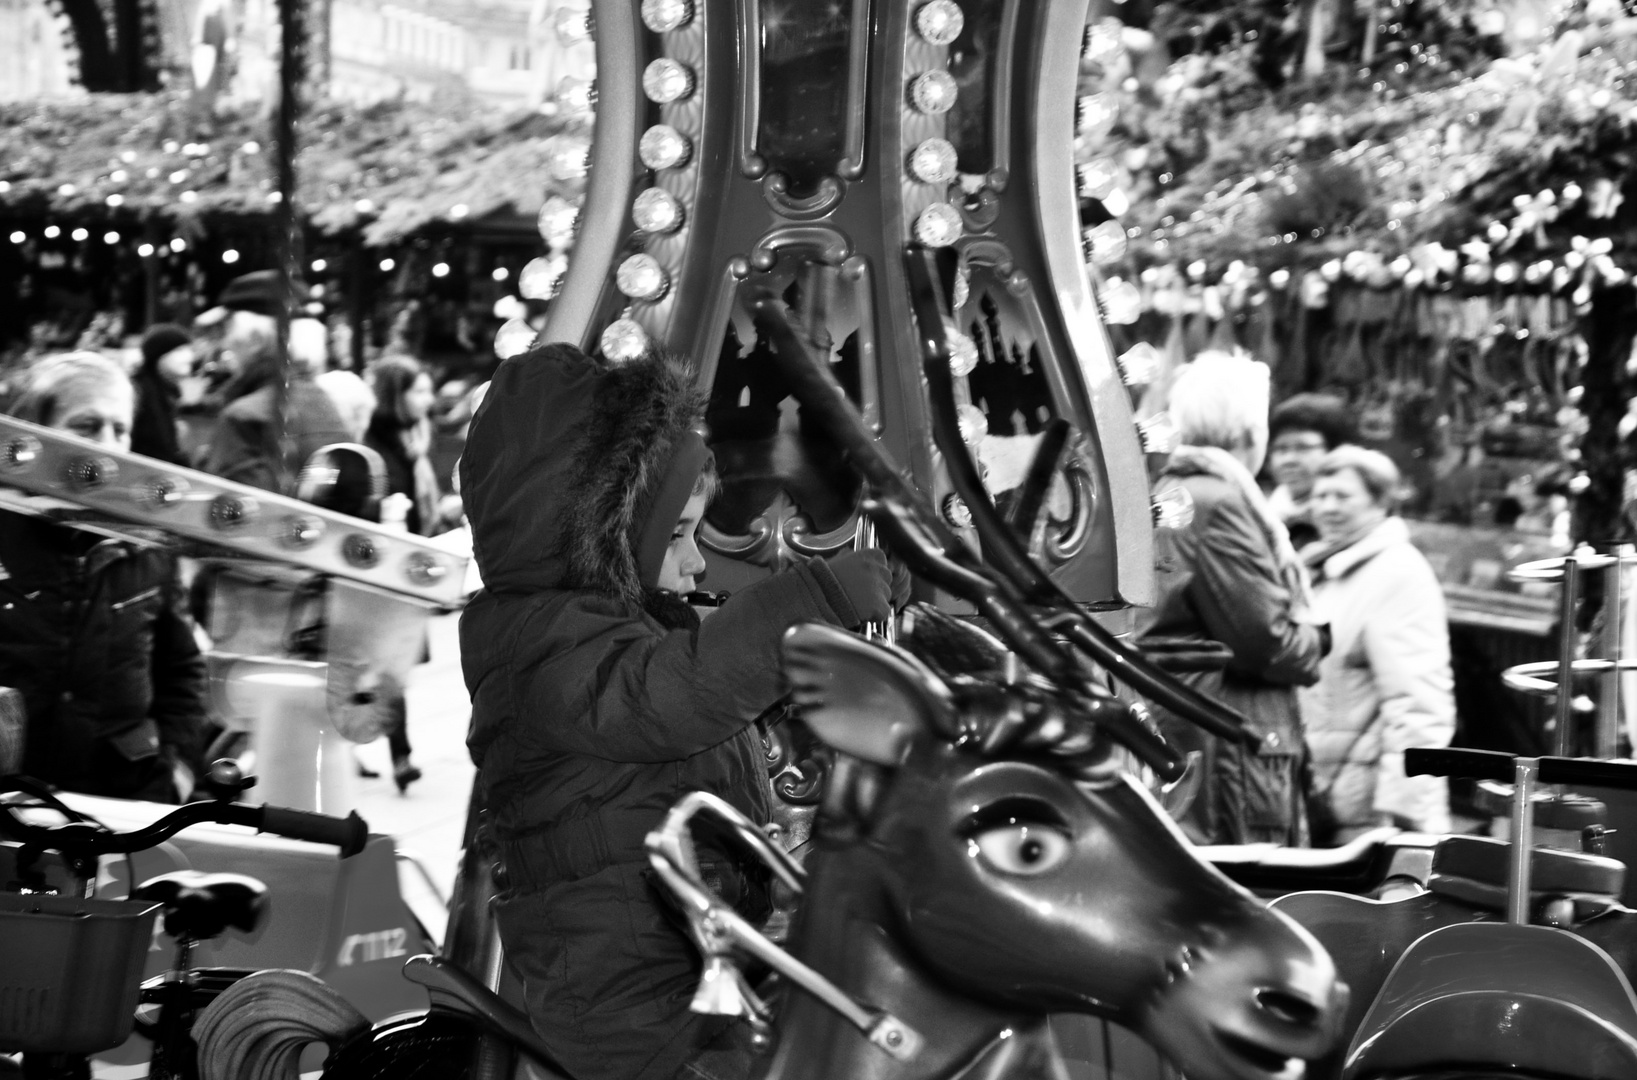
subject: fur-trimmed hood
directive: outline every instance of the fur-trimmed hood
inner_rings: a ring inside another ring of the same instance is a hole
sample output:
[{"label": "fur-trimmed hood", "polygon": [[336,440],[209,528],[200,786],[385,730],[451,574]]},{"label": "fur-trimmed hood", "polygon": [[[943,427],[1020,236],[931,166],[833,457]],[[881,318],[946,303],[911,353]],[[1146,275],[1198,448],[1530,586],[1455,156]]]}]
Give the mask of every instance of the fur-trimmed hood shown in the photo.
[{"label": "fur-trimmed hood", "polygon": [[696,443],[705,400],[685,364],[659,354],[619,365],[589,356],[572,346],[555,342],[502,362],[473,421],[460,465],[463,498],[473,531],[475,555],[487,589],[498,592],[525,592],[555,588],[592,590],[640,605],[644,586],[637,554],[650,516],[669,514],[666,535],[680,513],[700,459],[695,457],[678,505],[659,506],[655,501],[677,501],[667,475],[686,466],[683,445]]}]

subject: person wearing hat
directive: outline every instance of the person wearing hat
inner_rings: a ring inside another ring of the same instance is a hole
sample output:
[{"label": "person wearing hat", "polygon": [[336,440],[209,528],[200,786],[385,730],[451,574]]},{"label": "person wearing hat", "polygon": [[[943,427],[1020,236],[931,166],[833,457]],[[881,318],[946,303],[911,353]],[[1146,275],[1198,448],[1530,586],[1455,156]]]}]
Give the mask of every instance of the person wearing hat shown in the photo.
[{"label": "person wearing hat", "polygon": [[[474,419],[459,469],[484,586],[461,615],[461,656],[473,708],[468,742],[509,884],[493,906],[508,963],[523,978],[528,1012],[543,1041],[578,1080],[654,1080],[746,1076],[753,1060],[726,1019],[689,1012],[702,961],[653,885],[643,838],[680,797],[695,790],[716,794],[760,824],[770,819],[772,797],[764,748],[753,721],[783,693],[778,644],[785,629],[805,620],[846,627],[889,617],[894,589],[884,553],[873,549],[802,561],[736,592],[705,620],[683,599],[706,569],[695,535],[718,481],[700,427],[705,399],[686,364],[655,353],[620,365],[558,342],[503,361]],[[719,846],[700,840],[701,871],[747,919],[768,915],[765,877]]]},{"label": "person wearing hat", "polygon": [[195,359],[191,336],[182,326],[162,322],[151,327],[143,334],[140,345],[142,363],[132,380],[137,395],[136,410],[131,436],[132,452],[179,465],[189,464],[180,446],[177,414],[181,393],[180,382],[192,372]]}]

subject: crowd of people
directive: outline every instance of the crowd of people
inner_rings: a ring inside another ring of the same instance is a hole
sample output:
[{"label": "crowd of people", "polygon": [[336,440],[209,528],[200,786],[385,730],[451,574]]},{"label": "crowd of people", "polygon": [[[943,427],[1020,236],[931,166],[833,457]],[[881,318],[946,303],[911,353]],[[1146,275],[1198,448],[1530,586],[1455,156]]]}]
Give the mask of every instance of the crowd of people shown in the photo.
[{"label": "crowd of people", "polygon": [[[411,356],[384,354],[359,374],[329,364],[325,327],[315,319],[293,319],[288,330],[287,364],[280,364],[275,309],[282,293],[273,273],[263,271],[236,278],[190,327],[163,322],[145,330],[135,367],[90,349],[41,357],[19,373],[9,391],[6,413],[102,443],[282,494],[308,496],[312,489],[301,483],[303,465],[319,450],[351,443],[364,457],[382,494],[348,510],[421,535],[435,535],[461,522],[460,497],[446,492],[432,460],[434,390],[431,371]],[[206,750],[220,732],[208,714],[201,628],[176,558],[156,548],[60,526],[36,515],[0,510],[0,685],[18,690],[24,705],[21,771],[60,788],[100,795],[174,802],[189,799]],[[412,760],[402,694],[386,704],[394,781],[402,792],[422,775]],[[190,383],[207,386],[203,409],[184,410],[184,389]]]}]

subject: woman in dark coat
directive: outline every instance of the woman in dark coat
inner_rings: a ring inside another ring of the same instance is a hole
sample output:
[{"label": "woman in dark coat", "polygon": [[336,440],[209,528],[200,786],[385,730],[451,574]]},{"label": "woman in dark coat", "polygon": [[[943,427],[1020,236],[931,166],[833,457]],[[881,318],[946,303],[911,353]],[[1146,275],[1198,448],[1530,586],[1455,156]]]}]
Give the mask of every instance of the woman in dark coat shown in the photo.
[{"label": "woman in dark coat", "polygon": [[1157,604],[1139,617],[1139,635],[1221,642],[1232,654],[1225,670],[1188,676],[1203,692],[1246,715],[1262,742],[1256,749],[1224,742],[1156,708],[1164,735],[1184,752],[1196,753],[1201,785],[1179,824],[1196,843],[1268,842],[1305,845],[1308,840],[1302,781],[1305,737],[1295,690],[1316,682],[1327,643],[1326,631],[1306,620],[1309,603],[1305,574],[1280,519],[1254,481],[1267,448],[1269,379],[1266,366],[1243,356],[1208,351],[1180,370],[1171,388],[1170,413],[1181,443],[1171,456],[1157,485],[1157,495],[1179,488],[1192,500],[1194,517],[1186,528],[1159,531],[1156,544]]},{"label": "woman in dark coat", "polygon": [[409,497],[405,521],[409,532],[427,536],[443,531],[441,492],[429,456],[433,431],[429,413],[436,396],[430,374],[415,358],[395,355],[380,358],[369,368],[368,379],[377,402],[363,443],[381,454],[387,470],[387,494]]},{"label": "woman in dark coat", "polygon": [[181,327],[167,322],[150,326],[141,339],[142,364],[131,380],[137,395],[136,410],[131,436],[131,452],[180,465],[189,464],[180,447],[177,415],[181,381],[191,373],[195,359],[191,335]]}]

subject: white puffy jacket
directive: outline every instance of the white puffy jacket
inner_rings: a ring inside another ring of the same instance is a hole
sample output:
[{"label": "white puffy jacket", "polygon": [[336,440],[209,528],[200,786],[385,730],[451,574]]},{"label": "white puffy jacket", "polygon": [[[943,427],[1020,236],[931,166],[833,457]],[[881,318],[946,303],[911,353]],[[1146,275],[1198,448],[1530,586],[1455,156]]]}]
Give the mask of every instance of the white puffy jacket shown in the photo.
[{"label": "white puffy jacket", "polygon": [[1346,841],[1388,814],[1421,831],[1446,832],[1450,829],[1447,786],[1443,778],[1404,776],[1403,751],[1414,746],[1447,746],[1454,732],[1455,716],[1446,612],[1441,587],[1426,559],[1411,543],[1405,522],[1393,516],[1349,546],[1314,564],[1317,615],[1330,623],[1334,644],[1321,665],[1319,683],[1298,692],[1314,764],[1315,789],[1327,799],[1340,827],[1337,842]]}]

